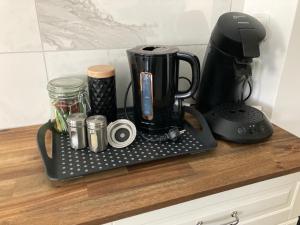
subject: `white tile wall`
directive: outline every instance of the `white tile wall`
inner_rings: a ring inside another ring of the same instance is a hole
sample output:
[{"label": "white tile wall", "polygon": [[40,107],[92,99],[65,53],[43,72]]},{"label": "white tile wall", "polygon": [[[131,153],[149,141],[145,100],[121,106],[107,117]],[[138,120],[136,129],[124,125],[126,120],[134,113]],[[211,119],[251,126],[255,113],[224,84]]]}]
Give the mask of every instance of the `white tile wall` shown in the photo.
[{"label": "white tile wall", "polygon": [[260,58],[256,60],[256,62],[253,67],[254,87],[254,91],[251,98],[251,103],[258,105],[262,105],[264,110],[270,117],[274,107],[283,68],[285,61],[295,16],[298,0],[292,0],[278,1],[275,5],[273,0],[235,0],[236,2],[241,1],[243,2],[243,11],[258,18],[261,18],[265,24],[267,32],[266,40],[262,42],[260,47],[261,53]]},{"label": "white tile wall", "polygon": [[[92,65],[103,64],[110,64],[115,66],[116,70],[116,82],[118,106],[120,107],[123,106],[123,99],[126,87],[130,80],[130,76],[129,69],[126,52],[126,49],[113,49],[111,50],[92,50],[70,51],[46,52],[45,57],[49,79],[52,79],[57,77],[78,75],[84,77],[86,76],[86,72],[88,67]],[[128,106],[132,105],[131,104],[131,97],[129,97]]]},{"label": "white tile wall", "polygon": [[41,50],[41,43],[40,36],[39,32],[34,0],[0,0],[0,27],[1,31],[0,40],[0,52],[12,52],[33,51],[37,51]]},{"label": "white tile wall", "polygon": [[[123,107],[124,105],[124,95],[126,91],[128,85],[131,79],[130,78],[130,73],[128,61],[126,51],[126,49],[115,49],[108,51],[108,52],[110,63],[115,66],[116,70],[116,79],[117,99],[118,107]],[[132,97],[131,92],[130,90],[127,101],[127,106],[132,106]]]},{"label": "white tile wall", "polygon": [[85,76],[87,72],[87,68],[92,65],[101,64],[109,64],[110,61],[108,57],[108,50],[83,50],[81,51],[61,51],[45,52],[45,58],[49,80],[59,77],[64,76],[69,76],[78,75]]},{"label": "white tile wall", "polygon": [[[90,50],[68,51],[57,51],[45,52],[45,57],[47,68],[48,76],[50,80],[57,77],[78,75],[83,77],[86,76],[86,70],[89,66],[97,64],[110,64],[115,66],[116,72],[116,82],[117,96],[118,106],[121,107],[123,106],[124,96],[127,86],[130,81],[130,74],[128,62],[126,53],[126,49],[112,49],[108,50]],[[204,54],[205,53],[206,45],[192,45],[190,46],[178,46],[180,50],[189,52],[197,55],[202,62]],[[187,63],[182,63],[180,66],[180,75],[185,76],[191,78],[190,68]],[[180,86],[183,90],[188,87],[187,82],[181,82],[181,86]],[[132,105],[132,99],[130,94],[128,100],[128,106]]]},{"label": "white tile wall", "polygon": [[[0,129],[22,126],[46,122],[49,114],[49,107],[46,86],[48,80],[58,77],[74,75],[85,76],[87,67],[96,64],[113,64],[116,68],[116,74],[118,105],[122,107],[125,90],[130,79],[129,68],[126,53],[127,49],[139,44],[158,44],[181,45],[180,49],[197,54],[201,59],[213,27],[219,15],[229,10],[231,0],[167,0],[163,1],[157,0],[150,1],[146,0],[129,0],[125,2],[120,0],[87,0],[83,1],[63,0],[0,0],[0,25],[1,29],[0,46]],[[189,67],[185,64],[181,64],[181,73],[190,76]],[[181,87],[186,88],[187,84],[182,82]],[[132,105],[130,95],[128,105]]]},{"label": "white tile wall", "polygon": [[[249,0],[141,0],[87,0],[83,1],[63,0],[0,0],[0,25],[1,29],[0,42],[0,129],[33,124],[44,122],[48,119],[48,100],[46,88],[46,84],[49,79],[65,75],[85,75],[88,65],[112,63],[116,68],[118,105],[123,106],[123,94],[130,79],[128,63],[125,50],[139,44],[169,44],[179,46],[182,50],[194,53],[202,60],[211,31],[219,15],[230,10],[244,10],[250,12],[264,12],[268,6],[270,0],[263,0],[263,4],[256,2],[257,7]],[[273,92],[267,91],[267,98],[260,98],[265,94],[265,90],[275,90],[273,87],[274,79],[278,82],[278,76],[274,78],[264,74],[256,91],[254,101],[272,99]],[[286,12],[294,6],[296,0],[281,1],[281,7],[277,11],[274,3],[270,14],[275,13],[273,24],[278,23],[280,27],[287,23],[290,27],[293,19],[286,19],[281,23],[279,17],[281,8]],[[184,62],[181,66],[181,73],[190,77],[190,69]],[[25,110],[28,102],[23,99],[32,99],[34,105]],[[265,88],[270,77],[273,86]],[[186,88],[188,84],[181,82],[181,88]],[[272,46],[265,45],[266,49],[271,52]],[[267,59],[266,63],[271,65]]]},{"label": "white tile wall", "polygon": [[215,23],[219,15],[229,10],[230,0],[157,0],[127,0],[123,2],[119,0],[93,0],[83,1],[61,0],[36,0],[38,16],[40,23],[40,29],[45,50],[81,49],[93,49],[97,48],[104,49],[127,48],[137,45],[150,43],[163,44],[174,44],[178,45],[187,44],[206,44],[210,35],[211,29]]},{"label": "white tile wall", "polygon": [[287,51],[287,57],[286,62],[284,66],[282,75],[276,99],[276,103],[274,107],[272,115],[272,119],[276,124],[282,128],[286,129],[292,133],[300,137],[300,115],[299,117],[300,107],[299,101],[300,91],[299,87],[300,79],[299,72],[300,44],[299,40],[300,34],[300,4],[296,9],[296,16],[294,25],[292,29],[292,33]]},{"label": "white tile wall", "polygon": [[7,53],[9,54],[0,54],[0,129],[23,126],[31,124],[37,124],[45,122],[49,117],[49,109],[48,98],[46,88],[47,83],[45,70],[42,53],[17,53],[13,54]]}]

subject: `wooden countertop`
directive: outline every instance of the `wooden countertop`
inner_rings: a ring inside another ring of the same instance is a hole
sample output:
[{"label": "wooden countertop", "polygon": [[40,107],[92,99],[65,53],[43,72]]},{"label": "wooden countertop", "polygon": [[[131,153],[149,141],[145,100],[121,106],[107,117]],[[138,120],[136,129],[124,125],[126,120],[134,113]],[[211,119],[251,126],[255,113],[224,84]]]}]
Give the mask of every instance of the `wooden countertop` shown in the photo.
[{"label": "wooden countertop", "polygon": [[265,143],[250,145],[239,145],[222,142],[218,142],[218,146],[215,150],[208,153],[175,158],[137,166],[117,169],[66,182],[53,183],[49,181],[44,173],[43,164],[36,146],[36,138],[37,126],[33,126],[0,131],[0,224],[12,224],[16,225],[23,224],[37,225],[44,224],[54,225],[59,224],[99,224],[112,221],[137,214],[216,193],[271,178],[295,172],[300,171],[300,139],[277,127],[271,139]]}]

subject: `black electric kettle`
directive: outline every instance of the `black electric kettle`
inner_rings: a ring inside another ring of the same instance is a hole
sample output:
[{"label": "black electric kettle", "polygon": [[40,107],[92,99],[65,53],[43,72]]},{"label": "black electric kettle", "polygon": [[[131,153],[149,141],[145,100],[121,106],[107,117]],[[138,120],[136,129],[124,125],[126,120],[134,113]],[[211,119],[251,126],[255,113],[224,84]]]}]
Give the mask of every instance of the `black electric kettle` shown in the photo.
[{"label": "black electric kettle", "polygon": [[[179,51],[178,47],[168,46],[150,45],[152,46],[138,46],[127,51],[128,58],[130,66],[132,83],[134,110],[134,116],[135,124],[139,130],[157,133],[158,132],[164,132],[171,127],[179,124],[182,120],[183,113],[181,107],[181,101],[192,96],[196,91],[199,85],[200,73],[200,66],[199,59],[195,55],[188,53]],[[189,63],[192,69],[192,83],[190,87],[187,91],[182,92],[178,90],[179,68],[179,60],[183,60]],[[178,104],[175,107],[175,100]]]}]

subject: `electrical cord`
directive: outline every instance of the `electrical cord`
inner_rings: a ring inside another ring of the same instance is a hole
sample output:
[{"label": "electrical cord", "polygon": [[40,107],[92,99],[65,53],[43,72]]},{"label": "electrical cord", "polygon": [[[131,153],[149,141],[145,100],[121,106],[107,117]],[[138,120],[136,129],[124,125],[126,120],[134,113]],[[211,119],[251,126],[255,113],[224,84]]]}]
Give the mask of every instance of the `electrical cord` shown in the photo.
[{"label": "electrical cord", "polygon": [[192,85],[192,84],[191,80],[186,77],[180,76],[179,79],[187,80],[186,81],[190,84],[188,85]]},{"label": "electrical cord", "polygon": [[[246,101],[249,99],[252,93],[253,89],[252,84],[252,80],[250,76],[246,77],[248,78],[242,80],[242,87],[240,101],[244,103]],[[179,79],[181,79],[186,80],[189,84],[190,85],[192,84],[190,79],[189,79],[186,77],[180,76]],[[244,97],[246,85],[247,83],[249,87],[249,92],[247,96],[245,97]],[[192,99],[195,100],[195,98],[196,97],[192,96]]]},{"label": "electrical cord", "polygon": [[124,112],[126,119],[130,120],[130,119],[127,112],[127,100],[129,91],[132,84],[132,82],[130,82],[126,90],[124,100],[124,106],[123,104],[124,108]]},{"label": "electrical cord", "polygon": [[[180,137],[185,131],[186,130],[179,130],[179,128],[177,127],[171,127],[168,132],[156,138],[149,138],[145,136],[142,132],[138,132],[138,135],[142,137],[145,140],[151,142],[158,142],[173,141],[177,141]],[[131,120],[128,115],[127,110],[127,100],[129,91],[132,84],[132,82],[130,82],[126,90],[124,100],[124,112],[126,119]]]},{"label": "electrical cord", "polygon": [[149,138],[144,135],[145,134],[139,133],[139,134],[141,137],[147,141],[152,142],[163,142],[171,140],[172,141],[177,141],[180,137],[185,131],[186,130],[179,130],[178,127],[174,127],[170,129],[169,130],[167,133],[163,134],[160,136],[156,138]]},{"label": "electrical cord", "polygon": [[[252,80],[250,76],[248,77],[242,81],[241,95],[240,100],[243,103],[249,99],[252,93],[253,89],[252,84]],[[244,97],[245,89],[247,83],[249,87],[249,92],[247,96],[248,97]]]},{"label": "electrical cord", "polygon": [[[181,79],[185,80],[189,83],[190,87],[192,84],[191,80],[186,77],[181,76],[180,75],[179,80]],[[194,100],[196,100],[194,96],[192,96],[190,97]]]},{"label": "electrical cord", "polygon": [[245,87],[245,83],[247,83],[249,87],[249,92],[247,96],[247,97],[244,98],[244,96],[242,96],[242,100],[243,102],[247,101],[250,97],[252,93],[252,86],[251,81],[248,80],[244,82],[243,87],[244,85],[242,92],[242,95],[244,95],[245,90],[244,86]]}]

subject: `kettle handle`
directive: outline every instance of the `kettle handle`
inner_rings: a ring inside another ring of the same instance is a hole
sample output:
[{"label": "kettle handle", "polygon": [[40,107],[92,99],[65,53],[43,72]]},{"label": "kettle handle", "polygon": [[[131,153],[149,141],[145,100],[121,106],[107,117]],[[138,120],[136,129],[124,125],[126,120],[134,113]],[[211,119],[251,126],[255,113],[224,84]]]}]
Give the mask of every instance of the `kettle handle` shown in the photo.
[{"label": "kettle handle", "polygon": [[188,90],[183,92],[181,92],[179,91],[175,96],[176,99],[185,99],[193,96],[197,90],[198,86],[199,86],[200,76],[200,64],[199,60],[197,56],[190,53],[179,51],[181,52],[177,52],[177,56],[178,60],[181,60],[185,61],[189,63],[192,69],[192,83]]}]

